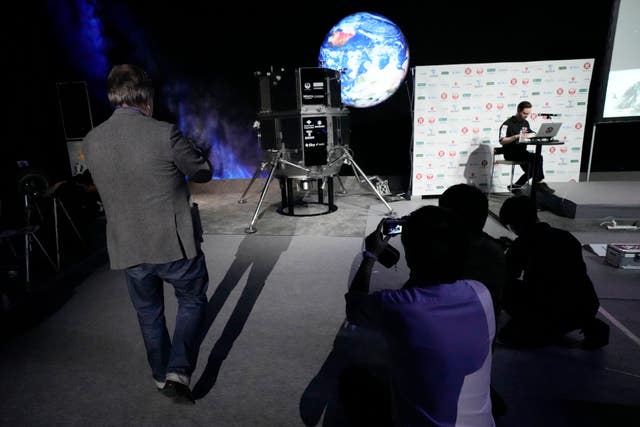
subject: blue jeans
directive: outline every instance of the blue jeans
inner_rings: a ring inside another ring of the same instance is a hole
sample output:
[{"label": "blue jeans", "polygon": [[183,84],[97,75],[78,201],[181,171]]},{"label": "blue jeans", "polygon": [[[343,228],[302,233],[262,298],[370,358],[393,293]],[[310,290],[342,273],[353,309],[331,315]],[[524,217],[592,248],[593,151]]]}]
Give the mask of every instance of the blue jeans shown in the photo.
[{"label": "blue jeans", "polygon": [[[136,311],[147,353],[147,357],[155,380],[162,383],[167,373],[176,373],[189,378],[196,366],[200,342],[200,327],[206,311],[207,301],[208,274],[203,252],[199,252],[197,256],[191,259],[184,259],[162,264],[140,264],[125,270],[130,296]],[[173,286],[178,304],[173,340],[170,339],[164,316],[164,280]]]}]

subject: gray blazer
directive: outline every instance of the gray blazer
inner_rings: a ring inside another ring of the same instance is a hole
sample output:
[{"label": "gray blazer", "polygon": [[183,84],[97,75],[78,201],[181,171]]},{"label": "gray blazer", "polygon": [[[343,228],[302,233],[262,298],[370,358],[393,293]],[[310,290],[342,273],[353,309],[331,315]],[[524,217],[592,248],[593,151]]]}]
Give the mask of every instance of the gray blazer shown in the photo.
[{"label": "gray blazer", "polygon": [[183,136],[174,125],[147,117],[135,108],[117,108],[111,117],[88,133],[82,145],[87,166],[101,197],[107,220],[107,245],[112,269],[122,269],[142,263],[165,263],[184,258],[192,258],[197,254],[200,237],[195,235],[194,221],[191,216],[190,195],[185,175],[193,182],[205,182],[210,180],[212,175],[211,164],[193,144]]}]

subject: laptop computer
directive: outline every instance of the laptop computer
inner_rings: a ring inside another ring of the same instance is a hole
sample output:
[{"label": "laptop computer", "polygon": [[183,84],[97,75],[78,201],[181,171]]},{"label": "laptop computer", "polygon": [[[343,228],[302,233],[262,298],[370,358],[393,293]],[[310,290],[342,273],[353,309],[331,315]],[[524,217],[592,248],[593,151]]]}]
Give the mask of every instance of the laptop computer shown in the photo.
[{"label": "laptop computer", "polygon": [[539,129],[534,136],[533,136],[528,139],[533,140],[548,140],[552,139],[557,135],[559,130],[563,123],[557,122],[546,122],[541,124]]}]

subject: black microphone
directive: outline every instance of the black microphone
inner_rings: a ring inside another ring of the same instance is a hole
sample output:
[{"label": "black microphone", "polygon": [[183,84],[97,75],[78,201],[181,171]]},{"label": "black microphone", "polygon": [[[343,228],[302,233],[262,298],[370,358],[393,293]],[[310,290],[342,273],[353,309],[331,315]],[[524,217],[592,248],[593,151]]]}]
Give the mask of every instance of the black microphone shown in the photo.
[{"label": "black microphone", "polygon": [[560,116],[560,114],[554,113],[538,113],[539,116],[552,117]]}]

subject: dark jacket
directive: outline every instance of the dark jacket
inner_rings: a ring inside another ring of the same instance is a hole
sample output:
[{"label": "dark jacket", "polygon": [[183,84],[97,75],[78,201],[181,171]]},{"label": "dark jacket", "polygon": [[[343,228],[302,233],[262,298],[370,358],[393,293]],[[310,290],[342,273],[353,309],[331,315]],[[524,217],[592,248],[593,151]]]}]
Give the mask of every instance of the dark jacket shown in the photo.
[{"label": "dark jacket", "polygon": [[553,324],[560,330],[571,330],[579,327],[595,315],[599,307],[599,301],[592,282],[587,273],[580,242],[569,232],[552,227],[546,223],[540,222],[535,225],[533,231],[516,238],[506,255],[509,278],[519,278],[521,273],[529,310],[541,320]]}]

